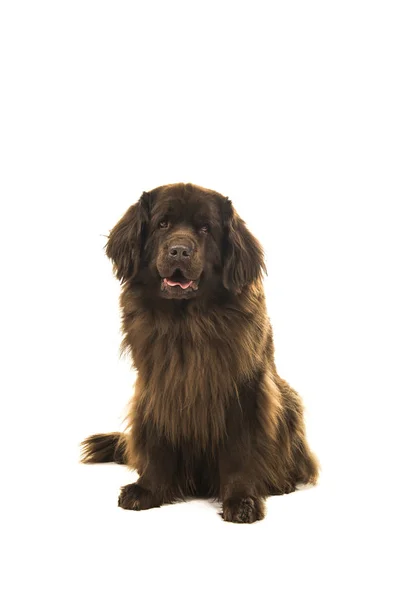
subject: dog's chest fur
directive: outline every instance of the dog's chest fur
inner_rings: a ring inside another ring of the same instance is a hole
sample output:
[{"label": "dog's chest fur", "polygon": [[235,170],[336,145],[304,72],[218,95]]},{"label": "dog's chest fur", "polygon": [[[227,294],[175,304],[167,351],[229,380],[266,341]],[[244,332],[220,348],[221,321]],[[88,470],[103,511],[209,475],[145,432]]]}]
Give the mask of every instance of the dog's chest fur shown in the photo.
[{"label": "dog's chest fur", "polygon": [[243,314],[237,307],[214,308],[207,312],[187,310],[170,314],[145,307],[133,301],[123,303],[123,329],[125,334],[123,347],[130,352],[138,374],[135,397],[142,413],[164,434],[173,442],[185,439],[194,439],[204,447],[212,441],[218,441],[224,435],[226,408],[230,401],[237,401],[238,386],[260,367],[265,346],[265,322],[260,323],[258,317],[265,319],[265,309],[256,315]]}]

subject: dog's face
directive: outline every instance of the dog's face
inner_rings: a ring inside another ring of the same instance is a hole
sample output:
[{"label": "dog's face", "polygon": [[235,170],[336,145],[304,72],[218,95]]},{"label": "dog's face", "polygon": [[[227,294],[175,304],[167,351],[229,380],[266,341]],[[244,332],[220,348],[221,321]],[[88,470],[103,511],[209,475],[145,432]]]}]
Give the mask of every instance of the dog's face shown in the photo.
[{"label": "dog's face", "polygon": [[143,194],[140,200],[131,207],[110,233],[107,245],[107,254],[113,261],[117,277],[127,284],[144,286],[148,292],[171,300],[193,299],[200,296],[214,294],[220,289],[224,288],[239,294],[244,287],[259,277],[264,266],[262,249],[233,208],[229,200],[216,192],[190,184],[174,184],[164,186]]},{"label": "dog's face", "polygon": [[216,287],[221,278],[222,264],[222,243],[223,231],[221,215],[220,202],[216,195],[188,186],[170,186],[160,190],[154,203],[149,224],[145,249],[146,261],[155,276],[160,278],[160,292],[163,297],[173,299],[192,298]]}]

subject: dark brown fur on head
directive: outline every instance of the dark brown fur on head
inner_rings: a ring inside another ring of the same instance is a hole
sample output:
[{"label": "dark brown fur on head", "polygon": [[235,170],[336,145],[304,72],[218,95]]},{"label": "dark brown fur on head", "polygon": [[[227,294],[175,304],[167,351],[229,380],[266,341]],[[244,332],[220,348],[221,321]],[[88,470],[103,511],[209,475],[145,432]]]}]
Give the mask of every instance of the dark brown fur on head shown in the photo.
[{"label": "dark brown fur on head", "polygon": [[138,470],[140,476],[137,482],[122,488],[119,505],[126,509],[139,510],[153,507],[191,495],[221,498],[225,521],[252,522],[264,517],[263,499],[269,495],[294,491],[298,483],[315,483],[318,473],[317,462],[306,443],[301,398],[277,373],[274,360],[272,330],[266,311],[261,272],[265,270],[262,248],[236,212],[229,199],[211,190],[183,183],[163,186],[142,194],[140,200],[130,208],[110,233],[106,251],[123,286],[121,301],[124,334],[123,347],[130,353],[138,374],[130,412],[128,432],[93,436],[84,441],[84,462],[122,461]]},{"label": "dark brown fur on head", "polygon": [[[130,208],[110,233],[107,245],[107,255],[112,259],[117,277],[123,282],[127,281],[146,284],[158,284],[162,280],[171,276],[178,269],[187,280],[194,281],[195,285],[184,290],[179,286],[172,286],[161,297],[179,299],[192,298],[212,289],[216,293],[222,286],[238,294],[242,288],[258,278],[261,271],[265,270],[262,248],[235,211],[230,200],[215,192],[187,184],[176,184],[158,188],[150,192],[144,192],[139,201]],[[151,286],[145,289],[152,295],[155,289]],[[203,285],[198,285],[201,279]]]}]

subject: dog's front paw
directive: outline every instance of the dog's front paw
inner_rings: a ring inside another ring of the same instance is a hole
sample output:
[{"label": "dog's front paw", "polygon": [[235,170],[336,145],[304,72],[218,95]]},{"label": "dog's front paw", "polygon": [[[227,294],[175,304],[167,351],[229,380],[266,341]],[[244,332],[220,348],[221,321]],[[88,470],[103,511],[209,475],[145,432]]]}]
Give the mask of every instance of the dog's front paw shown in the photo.
[{"label": "dog's front paw", "polygon": [[160,506],[160,502],[156,498],[153,493],[143,488],[135,483],[122,487],[120,493],[118,501],[118,506],[124,509],[137,511],[144,510]]},{"label": "dog's front paw", "polygon": [[233,497],[229,498],[223,502],[223,509],[222,516],[225,521],[237,523],[252,523],[256,521],[261,520],[264,518],[265,513],[263,500],[259,498],[250,496],[243,497]]}]

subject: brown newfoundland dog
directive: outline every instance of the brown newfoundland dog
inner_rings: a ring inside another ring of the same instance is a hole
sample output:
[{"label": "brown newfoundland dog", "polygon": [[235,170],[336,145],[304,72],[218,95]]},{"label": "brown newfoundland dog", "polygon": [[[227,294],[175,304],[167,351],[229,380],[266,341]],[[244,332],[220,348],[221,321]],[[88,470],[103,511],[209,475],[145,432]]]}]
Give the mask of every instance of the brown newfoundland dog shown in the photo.
[{"label": "brown newfoundland dog", "polygon": [[222,502],[222,516],[227,521],[249,524],[264,517],[264,500],[267,496],[292,492],[298,484],[316,483],[318,464],[306,441],[301,398],[278,374],[275,367],[272,329],[266,311],[262,277],[265,268],[262,248],[235,211],[230,200],[214,191],[189,184],[163,185],[145,194],[130,208],[110,233],[106,251],[122,284],[121,303],[124,339],[123,348],[129,352],[138,374],[126,433],[95,434],[83,442],[83,462],[92,463],[116,461],[136,469],[139,474],[138,482],[122,487],[118,506],[132,510],[148,509],[192,496],[219,498]]}]

